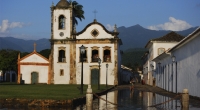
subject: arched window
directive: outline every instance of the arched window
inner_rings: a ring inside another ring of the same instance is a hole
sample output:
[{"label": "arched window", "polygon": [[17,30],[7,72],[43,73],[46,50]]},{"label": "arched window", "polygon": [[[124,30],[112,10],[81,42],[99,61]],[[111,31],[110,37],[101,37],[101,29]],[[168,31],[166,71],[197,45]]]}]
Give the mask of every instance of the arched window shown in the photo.
[{"label": "arched window", "polygon": [[103,47],[103,62],[111,62],[111,48],[112,47],[107,46]]},{"label": "arched window", "polygon": [[92,53],[91,58],[91,62],[98,62],[98,58],[100,57],[99,54],[99,47],[95,46],[90,48],[92,48],[92,50],[91,55]]},{"label": "arched window", "polygon": [[64,29],[65,27],[65,17],[62,15],[60,15],[59,18],[59,29]]},{"label": "arched window", "polygon": [[[87,50],[86,48],[85,52],[82,57],[83,57],[83,62],[87,62]],[[80,63],[81,61],[81,56],[82,54],[80,52]]]},{"label": "arched window", "polygon": [[98,62],[99,54],[98,55],[98,50],[92,50],[92,62]]},{"label": "arched window", "polygon": [[63,50],[59,50],[59,53],[58,62],[66,62],[65,55],[65,51]]},{"label": "arched window", "polygon": [[104,50],[104,62],[110,62],[111,60],[111,56],[110,51],[111,50],[108,49]]}]

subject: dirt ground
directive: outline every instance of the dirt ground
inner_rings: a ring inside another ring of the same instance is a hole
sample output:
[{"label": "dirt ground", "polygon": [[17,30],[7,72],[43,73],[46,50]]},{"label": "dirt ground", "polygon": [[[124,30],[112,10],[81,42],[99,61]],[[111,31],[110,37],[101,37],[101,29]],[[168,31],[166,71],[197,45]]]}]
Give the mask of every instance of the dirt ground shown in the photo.
[{"label": "dirt ground", "polygon": [[[136,89],[142,91],[149,92],[153,92],[157,94],[164,95],[162,96],[167,96],[173,98],[177,96],[177,95],[181,95],[181,93],[176,94],[176,93],[169,92],[165,90],[155,86],[145,85],[139,84],[141,83],[138,83],[134,84],[134,89]],[[190,96],[189,99],[190,106],[191,104],[192,106],[200,108],[200,98],[198,97],[196,97]],[[116,88],[114,89],[119,89],[130,88],[130,85],[119,85],[121,86],[116,86]],[[179,97],[178,99],[180,99]]]}]

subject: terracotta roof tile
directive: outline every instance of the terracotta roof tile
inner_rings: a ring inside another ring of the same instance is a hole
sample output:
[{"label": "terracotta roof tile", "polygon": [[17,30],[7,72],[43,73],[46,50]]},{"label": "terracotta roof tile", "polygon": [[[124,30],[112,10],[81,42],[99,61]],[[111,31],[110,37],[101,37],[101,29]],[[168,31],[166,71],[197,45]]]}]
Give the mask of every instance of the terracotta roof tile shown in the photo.
[{"label": "terracotta roof tile", "polygon": [[164,36],[163,36],[159,38],[152,39],[151,41],[175,41],[179,42],[180,41],[184,38],[185,38],[185,37],[178,34],[172,31],[172,32],[169,33]]}]

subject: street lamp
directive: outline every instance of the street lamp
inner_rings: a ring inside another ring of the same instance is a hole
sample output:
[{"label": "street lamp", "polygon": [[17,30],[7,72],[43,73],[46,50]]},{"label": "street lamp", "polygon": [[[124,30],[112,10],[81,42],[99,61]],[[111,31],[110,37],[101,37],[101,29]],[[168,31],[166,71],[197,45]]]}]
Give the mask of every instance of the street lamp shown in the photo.
[{"label": "street lamp", "polygon": [[177,67],[176,58],[173,54],[172,59],[172,63],[175,63],[175,68],[176,70],[175,69],[176,79],[176,94],[177,92]]},{"label": "street lamp", "polygon": [[83,94],[83,56],[85,53],[85,47],[82,45],[82,46],[78,48],[80,48],[81,58],[82,65],[81,72],[81,86],[80,93]]},{"label": "street lamp", "polygon": [[107,76],[108,68],[108,64],[106,64],[106,89],[107,87]]},{"label": "street lamp", "polygon": [[174,63],[176,58],[173,54],[172,59],[173,64]]},{"label": "street lamp", "polygon": [[158,84],[160,88],[160,72],[161,68],[160,70],[161,63],[159,61],[158,63],[158,73],[157,71],[158,75],[157,73],[158,77],[159,84]]},{"label": "street lamp", "polygon": [[101,60],[102,59],[98,58],[99,69],[98,82],[98,90],[100,90],[100,68]]}]

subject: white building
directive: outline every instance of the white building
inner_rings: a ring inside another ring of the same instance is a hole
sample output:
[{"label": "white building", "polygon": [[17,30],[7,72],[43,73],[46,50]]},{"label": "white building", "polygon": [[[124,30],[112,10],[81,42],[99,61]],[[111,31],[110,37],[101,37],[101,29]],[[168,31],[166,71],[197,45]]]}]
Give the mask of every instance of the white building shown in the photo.
[{"label": "white building", "polygon": [[[81,58],[80,47],[83,45],[86,49],[83,55],[84,62],[83,63],[83,84],[87,84],[91,83],[96,85],[99,79],[101,84],[106,84],[106,74],[107,72],[108,85],[118,85],[118,73],[120,69],[121,63],[120,45],[122,45],[121,39],[117,37],[119,33],[118,34],[116,25],[113,33],[109,31],[100,23],[96,19],[85,27],[82,31],[76,33],[76,29],[73,26],[72,20],[73,16],[72,8],[72,4],[65,0],[61,0],[54,6],[53,4],[51,7],[51,37],[50,41],[51,45],[51,53],[49,59],[49,76],[47,79],[48,73],[45,77],[47,83],[54,84],[80,84],[81,82],[82,65]],[[98,57],[102,61],[100,65],[98,63]],[[108,71],[106,68],[106,64],[108,64]],[[28,74],[31,74],[30,70]],[[99,72],[99,67],[100,69],[100,75]],[[22,80],[24,80],[23,77],[22,75]],[[26,82],[27,78],[25,81]]]},{"label": "white building", "polygon": [[9,82],[16,82],[17,76],[16,72],[14,71],[5,71],[4,77],[4,81]]},{"label": "white building", "polygon": [[159,55],[166,51],[167,50],[168,50],[178,43],[178,42],[184,38],[184,37],[174,32],[171,32],[167,34],[166,35],[159,38],[156,38],[151,40],[146,44],[145,48],[148,50],[143,57],[144,62],[143,69],[143,79],[145,83],[145,84],[154,85],[157,80],[154,75],[154,70],[156,67],[155,63],[151,61]]},{"label": "white building", "polygon": [[200,92],[199,94],[200,88],[200,47],[200,28],[198,28],[198,29],[179,42],[179,43],[166,52],[152,60],[155,61],[157,65],[160,64],[157,67],[156,77],[160,79],[159,80],[156,84],[158,86],[168,91],[170,91],[176,93],[181,93],[183,89],[187,89],[189,90],[189,94],[193,96],[200,97]]},{"label": "white building", "polygon": [[50,80],[48,79],[50,79],[49,70],[49,60],[44,57],[38,53],[37,53],[35,49],[33,49],[35,50],[31,53],[22,58],[20,58],[20,54],[19,53],[18,60],[18,83],[32,84],[41,83],[50,84]]}]

